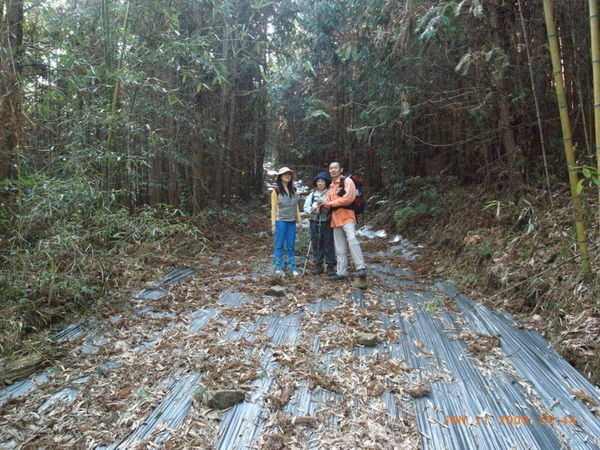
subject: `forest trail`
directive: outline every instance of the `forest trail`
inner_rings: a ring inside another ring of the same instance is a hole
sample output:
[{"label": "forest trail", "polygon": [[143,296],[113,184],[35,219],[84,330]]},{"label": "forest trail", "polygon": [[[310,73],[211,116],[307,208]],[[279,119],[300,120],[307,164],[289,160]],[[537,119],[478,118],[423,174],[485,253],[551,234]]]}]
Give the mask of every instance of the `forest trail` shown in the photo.
[{"label": "forest trail", "polygon": [[[69,327],[57,336],[57,344],[70,355],[42,374],[6,387],[0,394],[0,448],[89,448],[94,449],[193,448],[242,449],[256,448],[507,449],[600,449],[600,391],[558,355],[538,333],[524,328],[506,314],[498,314],[456,290],[453,286],[421,275],[431,262],[411,258],[418,251],[407,242],[383,237],[362,238],[371,280],[367,291],[352,289],[349,282],[334,284],[324,276],[285,279],[283,297],[264,295],[276,282],[270,275],[271,238],[259,232],[255,239],[230,243],[215,254],[199,254],[194,261],[138,288],[125,309],[101,319]],[[246,399],[221,412],[202,402],[216,390],[242,390]]]}]

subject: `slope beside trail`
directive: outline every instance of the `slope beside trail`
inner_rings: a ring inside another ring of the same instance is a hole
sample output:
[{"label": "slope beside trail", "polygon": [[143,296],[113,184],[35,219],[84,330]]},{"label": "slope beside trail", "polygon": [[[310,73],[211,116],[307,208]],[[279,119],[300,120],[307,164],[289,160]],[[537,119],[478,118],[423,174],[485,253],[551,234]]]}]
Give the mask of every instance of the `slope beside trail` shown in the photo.
[{"label": "slope beside trail", "polygon": [[[49,370],[6,387],[0,397],[0,448],[59,448],[138,449],[155,448],[282,449],[287,448],[480,449],[600,449],[600,391],[560,357],[538,333],[526,329],[506,314],[494,312],[448,285],[422,274],[432,262],[419,256],[419,249],[402,239],[373,234],[361,237],[370,274],[370,287],[364,291],[308,274],[279,283],[286,293],[280,297],[265,294],[277,283],[272,273],[272,239],[257,226],[252,233],[238,234],[210,252],[205,251],[165,268],[165,275],[149,280],[132,280],[129,307],[65,329],[57,337],[57,343],[67,355]],[[219,390],[242,390],[245,399],[222,411],[206,405],[205,398]],[[302,267],[306,256],[307,231],[300,234],[297,253]]]}]

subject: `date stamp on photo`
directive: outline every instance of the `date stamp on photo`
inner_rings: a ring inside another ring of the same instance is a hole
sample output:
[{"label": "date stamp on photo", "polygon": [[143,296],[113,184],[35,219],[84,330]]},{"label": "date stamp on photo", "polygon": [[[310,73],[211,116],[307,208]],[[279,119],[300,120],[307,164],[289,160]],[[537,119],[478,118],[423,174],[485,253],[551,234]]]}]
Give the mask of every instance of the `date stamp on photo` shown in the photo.
[{"label": "date stamp on photo", "polygon": [[446,415],[445,420],[442,424],[448,426],[467,425],[482,426],[491,425],[508,426],[533,425],[576,424],[577,420],[575,416],[563,416],[541,415],[536,416],[520,415],[500,415],[496,417],[489,415],[477,415],[472,417],[465,415]]}]

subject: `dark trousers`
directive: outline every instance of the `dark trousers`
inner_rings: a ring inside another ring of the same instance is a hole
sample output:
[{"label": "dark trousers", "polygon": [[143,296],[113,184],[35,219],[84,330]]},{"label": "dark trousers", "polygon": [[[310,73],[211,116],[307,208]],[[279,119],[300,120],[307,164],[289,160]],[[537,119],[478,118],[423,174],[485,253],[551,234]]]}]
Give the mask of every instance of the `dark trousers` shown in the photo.
[{"label": "dark trousers", "polygon": [[336,260],[333,233],[333,229],[331,228],[330,221],[319,222],[318,220],[311,220],[310,225],[311,239],[313,250],[313,260],[316,266],[322,265],[323,261],[329,266],[335,266]]}]

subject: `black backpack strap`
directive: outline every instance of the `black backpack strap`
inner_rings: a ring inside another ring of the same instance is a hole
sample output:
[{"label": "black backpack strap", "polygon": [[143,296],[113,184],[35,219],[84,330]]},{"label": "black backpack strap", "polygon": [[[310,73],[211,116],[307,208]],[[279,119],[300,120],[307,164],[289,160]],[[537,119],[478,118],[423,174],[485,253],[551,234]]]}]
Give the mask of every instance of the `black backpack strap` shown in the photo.
[{"label": "black backpack strap", "polygon": [[311,205],[317,202],[318,201],[318,197],[315,194],[316,191],[314,191],[310,194],[312,195],[311,200]]},{"label": "black backpack strap", "polygon": [[345,181],[347,178],[347,176],[343,176],[340,180],[338,188],[338,196],[343,196],[346,194],[345,187]]}]

